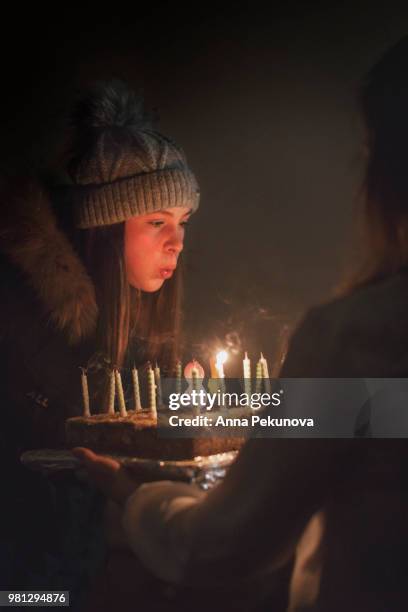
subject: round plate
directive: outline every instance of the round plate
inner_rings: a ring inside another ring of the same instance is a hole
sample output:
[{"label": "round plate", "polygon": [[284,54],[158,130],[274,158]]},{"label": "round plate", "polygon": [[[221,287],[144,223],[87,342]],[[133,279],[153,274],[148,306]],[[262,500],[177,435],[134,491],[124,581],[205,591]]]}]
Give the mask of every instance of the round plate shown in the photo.
[{"label": "round plate", "polygon": [[[196,457],[191,460],[173,461],[149,459],[110,454],[106,455],[116,459],[130,470],[135,478],[145,482],[157,480],[176,480],[194,483],[205,489],[210,488],[225,476],[226,469],[236,458],[237,450],[204,457]],[[30,469],[40,471],[46,474],[52,474],[64,470],[72,470],[77,471],[80,478],[83,471],[81,462],[68,450],[38,449],[24,452],[21,457],[21,463]]]}]

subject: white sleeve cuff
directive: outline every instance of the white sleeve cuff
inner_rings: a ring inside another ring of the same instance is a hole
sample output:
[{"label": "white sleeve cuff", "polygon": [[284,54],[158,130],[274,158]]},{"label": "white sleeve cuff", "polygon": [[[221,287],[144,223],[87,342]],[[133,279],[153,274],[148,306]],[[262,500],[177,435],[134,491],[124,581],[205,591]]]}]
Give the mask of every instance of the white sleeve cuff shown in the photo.
[{"label": "white sleeve cuff", "polygon": [[161,481],[141,485],[128,499],[124,508],[122,521],[129,546],[147,568],[163,580],[171,582],[178,582],[182,579],[192,540],[192,512],[205,493],[193,485],[169,481]]}]

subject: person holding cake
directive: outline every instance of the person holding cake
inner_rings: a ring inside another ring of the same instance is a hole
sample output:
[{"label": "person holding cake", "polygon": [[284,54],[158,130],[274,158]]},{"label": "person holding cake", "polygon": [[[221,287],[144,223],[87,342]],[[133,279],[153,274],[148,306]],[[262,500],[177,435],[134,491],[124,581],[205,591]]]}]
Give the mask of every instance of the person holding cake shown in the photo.
[{"label": "person holding cake", "polygon": [[[39,552],[50,544],[50,525],[56,522],[45,482],[21,466],[19,461],[22,450],[39,448],[62,448],[65,440],[64,424],[67,418],[82,414],[81,366],[87,372],[92,410],[106,412],[112,368],[128,369],[158,360],[163,372],[172,372],[179,350],[181,275],[181,260],[186,224],[199,205],[199,185],[181,148],[155,128],[155,119],[144,111],[142,98],[120,80],[94,83],[75,100],[61,154],[56,163],[38,176],[4,175],[1,186],[0,252],[2,275],[2,317],[1,352],[2,418],[0,455],[3,481],[9,483],[10,493],[2,504],[1,541],[18,550],[16,567],[9,561],[1,587],[30,586],[29,567],[38,564]],[[28,499],[31,507],[29,521],[25,518]],[[36,524],[34,516],[42,517],[41,524]]]},{"label": "person holding cake", "polygon": [[[139,487],[118,463],[84,448],[73,451],[83,462],[91,479],[119,506],[124,542],[153,574],[174,585],[231,584],[238,592],[246,584],[253,597],[243,601],[243,609],[270,609],[263,598],[279,569],[296,555],[287,610],[392,612],[407,610],[406,564],[408,499],[406,482],[408,449],[406,440],[307,439],[252,439],[247,442],[221,484],[206,494],[190,484],[169,482],[144,483]],[[407,178],[408,104],[408,37],[404,38],[377,63],[367,76],[362,93],[362,107],[366,128],[368,155],[364,188],[364,214],[368,245],[366,264],[354,274],[342,296],[310,311],[293,336],[280,376],[284,378],[406,378],[408,373],[408,273],[408,182]]]}]

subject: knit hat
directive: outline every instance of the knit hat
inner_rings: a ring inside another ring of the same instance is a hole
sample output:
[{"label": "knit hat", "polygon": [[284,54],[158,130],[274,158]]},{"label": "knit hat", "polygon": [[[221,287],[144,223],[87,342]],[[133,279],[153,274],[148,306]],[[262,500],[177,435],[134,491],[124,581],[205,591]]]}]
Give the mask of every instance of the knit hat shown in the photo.
[{"label": "knit hat", "polygon": [[74,212],[77,228],[88,228],[108,225],[124,221],[131,217],[173,207],[188,207],[196,211],[199,204],[199,188],[193,173],[189,168],[183,151],[173,141],[161,134],[152,127],[150,119],[144,112],[142,98],[129,89],[122,81],[112,81],[107,83],[97,83],[84,96],[79,99],[72,115],[73,138],[70,159],[67,168],[72,184],[63,188],[74,205]]}]

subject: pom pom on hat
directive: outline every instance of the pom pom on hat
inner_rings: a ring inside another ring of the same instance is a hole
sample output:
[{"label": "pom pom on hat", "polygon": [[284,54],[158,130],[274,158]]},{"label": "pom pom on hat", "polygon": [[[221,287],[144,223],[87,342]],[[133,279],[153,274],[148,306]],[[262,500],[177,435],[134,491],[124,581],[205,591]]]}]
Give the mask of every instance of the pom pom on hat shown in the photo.
[{"label": "pom pom on hat", "polygon": [[142,97],[128,88],[126,84],[116,79],[107,83],[101,82],[95,83],[84,96],[80,97],[70,119],[78,130],[101,129],[112,127],[133,127],[139,129],[145,129],[151,127],[148,116],[144,113]]}]

